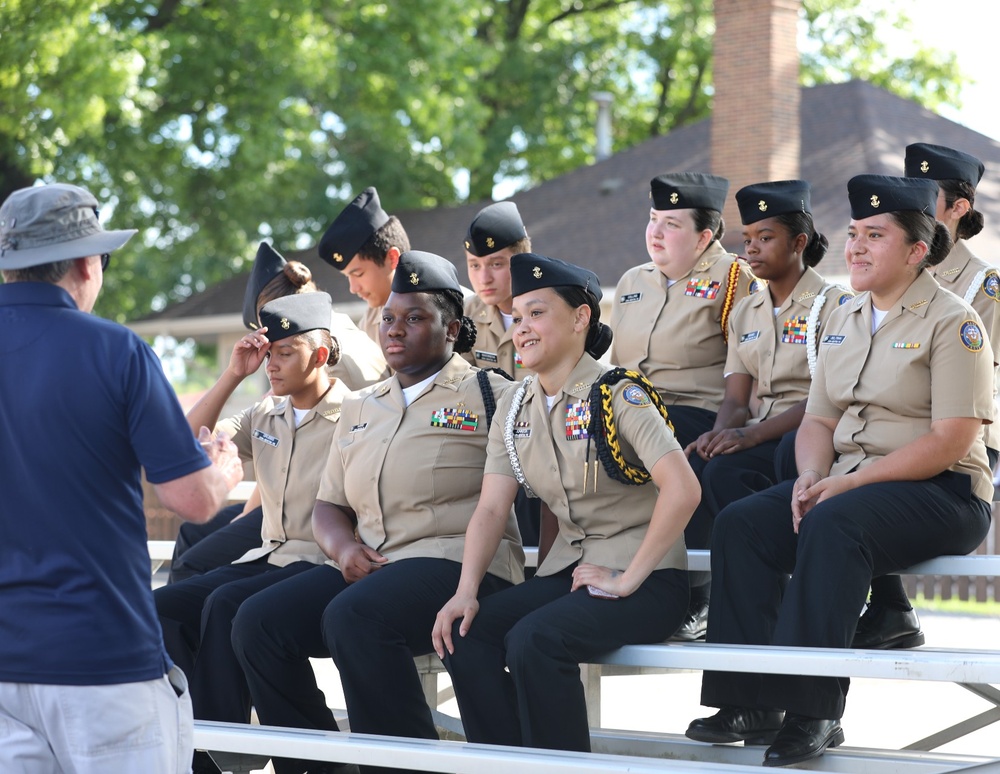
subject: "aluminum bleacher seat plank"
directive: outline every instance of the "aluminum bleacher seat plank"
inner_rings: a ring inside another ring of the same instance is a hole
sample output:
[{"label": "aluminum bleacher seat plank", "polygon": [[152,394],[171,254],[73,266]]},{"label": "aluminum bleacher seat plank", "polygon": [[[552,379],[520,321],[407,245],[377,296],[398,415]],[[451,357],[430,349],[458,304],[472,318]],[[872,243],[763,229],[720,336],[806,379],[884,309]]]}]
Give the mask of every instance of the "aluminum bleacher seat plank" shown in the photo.
[{"label": "aluminum bleacher seat plank", "polygon": [[[626,755],[612,755],[485,745],[433,740],[419,740],[385,736],[330,732],[195,721],[195,745],[197,749],[299,758],[436,772],[483,774],[581,774],[585,772],[629,772],[633,774],[663,774],[665,767],[663,760]],[[670,774],[759,774],[759,766],[699,761],[695,762],[675,760],[669,764]]]},{"label": "aluminum bleacher seat plank", "polygon": [[625,646],[603,657],[595,659],[595,663],[631,666],[727,671],[742,671],[772,674],[805,674],[823,676],[945,681],[959,683],[1000,683],[1000,651],[925,648],[881,651],[825,648],[806,648],[754,645],[711,644],[699,642]]}]

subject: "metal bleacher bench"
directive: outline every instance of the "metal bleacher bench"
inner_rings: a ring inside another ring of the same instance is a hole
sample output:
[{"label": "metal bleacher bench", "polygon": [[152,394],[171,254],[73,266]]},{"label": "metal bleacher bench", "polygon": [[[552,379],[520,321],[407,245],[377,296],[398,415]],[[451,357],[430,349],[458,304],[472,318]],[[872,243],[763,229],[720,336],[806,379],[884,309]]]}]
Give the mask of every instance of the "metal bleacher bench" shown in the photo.
[{"label": "metal bleacher bench", "polygon": [[[286,729],[196,721],[195,747],[214,751],[225,768],[238,774],[274,755],[422,770],[489,774],[599,771],[662,772],[669,758],[669,771],[679,773],[760,771],[760,748],[696,744],[676,735],[613,732],[600,728],[600,690],[602,673],[626,674],[662,670],[713,670],[950,682],[958,684],[994,705],[991,709],[912,744],[900,752],[841,747],[810,763],[810,769],[834,772],[877,774],[893,772],[1000,772],[1000,749],[996,758],[932,753],[939,746],[1000,720],[1000,691],[991,684],[1000,684],[1000,650],[922,649],[879,651],[670,642],[661,644],[625,646],[581,668],[588,701],[594,753],[585,754],[344,733],[336,734],[300,729]],[[901,574],[1000,577],[1000,555],[942,556],[908,569]],[[428,702],[441,729],[461,737],[461,721],[439,712],[436,707],[453,697],[450,687],[440,691],[437,684],[443,667],[435,655],[415,658]],[[171,560],[173,541],[149,541],[150,556],[154,563]],[[708,551],[688,550],[689,570],[709,569]],[[526,549],[526,564],[537,565],[537,549]]]}]

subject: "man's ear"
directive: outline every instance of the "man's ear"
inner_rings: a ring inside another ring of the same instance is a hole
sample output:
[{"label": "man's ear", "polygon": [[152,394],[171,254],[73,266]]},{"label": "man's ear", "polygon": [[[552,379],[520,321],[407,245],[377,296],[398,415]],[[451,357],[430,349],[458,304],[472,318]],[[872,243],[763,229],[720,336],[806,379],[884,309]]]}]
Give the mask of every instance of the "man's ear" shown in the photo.
[{"label": "man's ear", "polygon": [[100,272],[100,260],[99,256],[91,256],[87,257],[74,259],[73,263],[80,276],[81,280],[85,281],[90,280],[93,276],[95,271]]}]

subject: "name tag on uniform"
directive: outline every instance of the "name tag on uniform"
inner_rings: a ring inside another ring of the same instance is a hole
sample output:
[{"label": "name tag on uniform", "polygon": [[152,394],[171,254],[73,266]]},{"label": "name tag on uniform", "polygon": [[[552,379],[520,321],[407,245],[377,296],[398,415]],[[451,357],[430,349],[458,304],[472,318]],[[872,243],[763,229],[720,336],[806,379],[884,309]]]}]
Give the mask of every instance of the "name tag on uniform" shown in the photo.
[{"label": "name tag on uniform", "polygon": [[845,339],[845,335],[827,335],[822,338],[821,343],[827,345],[838,346],[842,344]]},{"label": "name tag on uniform", "polygon": [[498,354],[479,350],[474,350],[474,356],[477,360],[481,360],[487,362],[494,363],[498,363]]},{"label": "name tag on uniform", "polygon": [[273,447],[277,447],[279,443],[279,439],[264,432],[258,429],[253,431],[252,436],[253,438],[261,441]]},{"label": "name tag on uniform", "polygon": [[350,432],[353,433],[365,430],[368,424],[366,421],[365,423],[357,424],[352,426]]},{"label": "name tag on uniform", "polygon": [[531,437],[530,423],[526,422],[517,422],[513,429],[513,438],[517,439],[519,438],[523,439]]},{"label": "name tag on uniform", "polygon": [[619,303],[622,304],[634,303],[640,300],[642,294],[639,292],[621,295],[619,299]]},{"label": "name tag on uniform", "polygon": [[739,342],[740,344],[748,342],[753,341],[759,338],[760,332],[758,331],[754,331],[741,335]]}]

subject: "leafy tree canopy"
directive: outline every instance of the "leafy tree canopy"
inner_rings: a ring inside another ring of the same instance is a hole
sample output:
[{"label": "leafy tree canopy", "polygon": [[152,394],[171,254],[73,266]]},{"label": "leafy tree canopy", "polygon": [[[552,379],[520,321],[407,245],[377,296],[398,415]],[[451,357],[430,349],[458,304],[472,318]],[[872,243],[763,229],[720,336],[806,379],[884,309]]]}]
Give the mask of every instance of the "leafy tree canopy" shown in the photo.
[{"label": "leafy tree canopy", "polygon": [[[112,227],[139,227],[142,233],[115,258],[97,311],[120,320],[138,317],[243,269],[260,239],[271,238],[280,249],[309,246],[354,191],[374,183],[391,210],[487,199],[500,180],[533,185],[593,160],[596,90],[614,94],[614,145],[619,150],[707,116],[711,106],[712,0],[410,0],[393,3],[364,0],[272,0],[268,4],[180,0],[1,0],[0,22],[0,198],[37,180],[73,182],[88,187],[113,211]],[[953,103],[963,81],[953,57],[921,47],[906,59],[891,60],[876,31],[909,23],[898,7],[872,13],[861,0],[804,0],[803,84],[862,78],[933,108]]]}]

